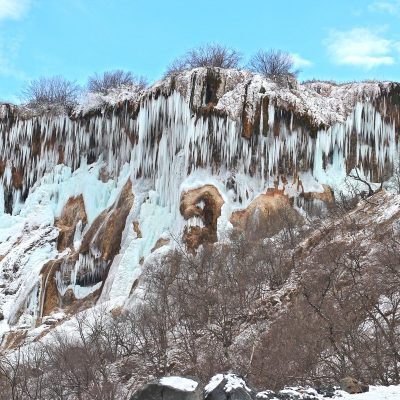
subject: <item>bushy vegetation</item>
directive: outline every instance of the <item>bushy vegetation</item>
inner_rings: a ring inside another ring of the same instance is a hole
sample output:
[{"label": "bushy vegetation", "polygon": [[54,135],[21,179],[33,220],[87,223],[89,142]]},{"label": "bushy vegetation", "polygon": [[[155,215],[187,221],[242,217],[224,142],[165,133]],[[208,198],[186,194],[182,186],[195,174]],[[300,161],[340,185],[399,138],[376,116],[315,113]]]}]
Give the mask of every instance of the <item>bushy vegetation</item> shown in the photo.
[{"label": "bushy vegetation", "polygon": [[307,232],[294,220],[276,219],[274,223],[281,229],[279,234],[265,238],[234,233],[228,242],[204,246],[195,254],[181,247],[146,265],[141,279],[144,295],[132,309],[114,310],[112,314],[102,310],[75,317],[75,329],[65,334],[61,331],[53,335],[51,340],[0,357],[0,399],[115,399],[127,397],[126,386],[137,386],[154,376],[173,375],[195,375],[205,382],[215,373],[231,370],[244,375],[260,388],[280,388],[285,385],[335,383],[345,376],[350,375],[369,383],[391,384],[400,383],[399,363],[400,359],[400,243],[397,230],[389,226],[376,232],[368,246],[374,245],[375,251],[367,257],[365,248],[352,232],[359,229],[352,216],[338,217],[351,203],[339,203],[331,209],[330,218],[340,223],[340,231],[351,233],[347,241],[335,240],[336,230],[319,219],[311,228],[314,233],[309,256],[303,257],[304,243],[299,246]]},{"label": "bushy vegetation", "polygon": [[167,76],[175,74],[185,70],[189,70],[194,68],[203,67],[234,68],[238,68],[242,57],[238,51],[218,44],[207,44],[207,45],[191,49],[185,54],[174,61],[169,67],[166,73]]},{"label": "bushy vegetation", "polygon": [[284,236],[274,242],[260,240],[248,241],[242,236],[234,235],[230,244],[206,246],[196,254],[181,248],[146,266],[143,274],[144,298],[134,309],[117,311],[112,315],[101,309],[84,316],[76,315],[74,329],[53,334],[51,340],[33,345],[29,351],[17,350],[11,354],[0,357],[0,395],[0,399],[76,399],[114,399],[127,398],[124,388],[127,382],[137,385],[153,376],[162,376],[170,373],[193,374],[206,381],[213,374],[239,365],[238,360],[243,358],[238,353],[234,340],[252,324],[250,313],[256,313],[261,300],[265,297],[270,286],[279,287],[286,279],[290,269],[281,253],[289,246]]},{"label": "bushy vegetation", "polygon": [[294,78],[298,75],[299,71],[294,69],[294,61],[291,54],[281,50],[271,49],[267,51],[263,50],[259,51],[250,58],[249,65],[249,69],[254,72],[259,73],[270,79],[282,85],[288,78]]},{"label": "bushy vegetation", "polygon": [[95,74],[89,77],[87,87],[88,91],[92,93],[101,93],[105,95],[112,89],[117,89],[123,87],[134,87],[138,90],[143,90],[147,85],[146,80],[142,77],[138,77],[134,76],[131,72],[117,69],[112,71],[106,71],[102,74]]},{"label": "bushy vegetation", "polygon": [[[43,77],[30,81],[22,93],[21,97],[24,104],[28,107],[26,111],[36,114],[49,113],[58,114],[71,111],[76,104],[80,94],[84,92],[98,94],[105,96],[114,90],[125,89],[136,91],[140,91],[146,88],[148,84],[145,78],[136,76],[131,72],[117,69],[104,72],[100,74],[96,73],[90,76],[84,91],[75,82],[67,80],[61,76]],[[173,61],[166,71],[165,76],[175,75],[185,70],[201,67],[221,68],[225,69],[232,68],[241,68],[242,54],[234,49],[218,44],[206,44],[206,45],[190,49],[185,54]],[[250,58],[248,65],[249,69],[277,82],[282,83],[289,78],[295,78],[299,72],[294,69],[294,62],[292,57],[289,53],[279,50],[260,51]]]},{"label": "bushy vegetation", "polygon": [[23,100],[29,107],[39,111],[47,111],[68,110],[76,103],[80,89],[78,85],[74,82],[67,80],[61,76],[55,76],[53,77],[41,77],[28,83],[22,94]]}]

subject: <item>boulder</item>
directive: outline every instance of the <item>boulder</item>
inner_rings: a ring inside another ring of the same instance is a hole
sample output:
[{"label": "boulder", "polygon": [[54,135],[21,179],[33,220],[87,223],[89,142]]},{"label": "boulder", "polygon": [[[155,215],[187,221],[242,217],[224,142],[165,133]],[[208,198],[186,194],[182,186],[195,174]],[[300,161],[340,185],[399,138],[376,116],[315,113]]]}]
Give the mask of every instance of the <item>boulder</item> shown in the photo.
[{"label": "boulder", "polygon": [[340,388],[344,391],[349,392],[347,393],[354,394],[368,392],[369,390],[369,386],[365,384],[362,383],[356,379],[352,377],[346,377],[340,380]]},{"label": "boulder", "polygon": [[256,399],[256,394],[246,383],[242,378],[236,375],[232,374],[218,374],[212,378],[204,390],[204,400],[251,400]]},{"label": "boulder", "polygon": [[202,394],[197,382],[191,379],[179,377],[165,377],[149,383],[140,388],[131,398],[131,400],[202,400]]}]

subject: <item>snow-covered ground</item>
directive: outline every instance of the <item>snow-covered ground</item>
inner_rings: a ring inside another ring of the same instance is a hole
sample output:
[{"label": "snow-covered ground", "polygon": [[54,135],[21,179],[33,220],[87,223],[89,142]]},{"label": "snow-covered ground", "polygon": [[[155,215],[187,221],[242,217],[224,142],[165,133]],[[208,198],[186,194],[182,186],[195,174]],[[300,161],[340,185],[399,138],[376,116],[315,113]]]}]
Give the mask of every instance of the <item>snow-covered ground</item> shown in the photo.
[{"label": "snow-covered ground", "polygon": [[349,394],[342,391],[338,392],[338,396],[341,396],[341,398],[351,400],[400,400],[400,386],[387,386],[389,387],[381,386],[370,386],[369,391],[365,393],[359,394]]}]

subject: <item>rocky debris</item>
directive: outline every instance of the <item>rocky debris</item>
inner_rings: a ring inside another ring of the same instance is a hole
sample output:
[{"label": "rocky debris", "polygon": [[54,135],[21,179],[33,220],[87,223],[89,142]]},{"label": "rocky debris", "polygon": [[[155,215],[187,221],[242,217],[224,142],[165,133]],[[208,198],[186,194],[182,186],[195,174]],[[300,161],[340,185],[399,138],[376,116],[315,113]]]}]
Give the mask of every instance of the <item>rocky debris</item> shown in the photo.
[{"label": "rocky debris", "polygon": [[204,389],[204,400],[252,400],[256,399],[256,394],[254,390],[252,390],[242,378],[234,374],[218,374],[212,378],[208,384]]},{"label": "rocky debris", "polygon": [[340,380],[340,388],[344,391],[348,393],[353,394],[368,392],[369,390],[369,386],[363,383],[352,377],[346,377]]},{"label": "rocky debris", "polygon": [[202,400],[202,395],[199,385],[195,380],[178,377],[165,377],[147,384],[138,390],[131,398],[131,400]]},{"label": "rocky debris", "polygon": [[4,315],[2,311],[0,311],[0,321],[4,320]]}]

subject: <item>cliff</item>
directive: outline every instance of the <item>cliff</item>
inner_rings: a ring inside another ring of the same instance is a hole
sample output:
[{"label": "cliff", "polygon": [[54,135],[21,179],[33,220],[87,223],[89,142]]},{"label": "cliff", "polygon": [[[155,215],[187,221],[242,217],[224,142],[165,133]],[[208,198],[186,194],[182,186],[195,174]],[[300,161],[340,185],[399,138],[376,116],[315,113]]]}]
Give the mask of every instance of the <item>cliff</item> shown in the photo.
[{"label": "cliff", "polygon": [[234,229],[250,229],[256,222],[268,227],[277,209],[290,208],[291,218],[300,218],[314,207],[322,209],[341,191],[346,191],[345,178],[356,166],[368,182],[388,185],[399,160],[398,137],[400,126],[400,84],[391,82],[367,82],[339,85],[323,82],[298,83],[290,80],[283,86],[246,71],[210,69],[203,68],[185,72],[166,79],[141,92],[118,91],[106,96],[92,96],[68,115],[33,115],[20,107],[4,105],[0,108],[0,207],[0,309],[4,319],[0,323],[0,335],[10,329],[36,329],[36,335],[43,330],[42,322],[57,320],[100,302],[110,302],[116,307],[134,296],[143,263],[181,240],[193,249],[205,242],[215,242]]}]

